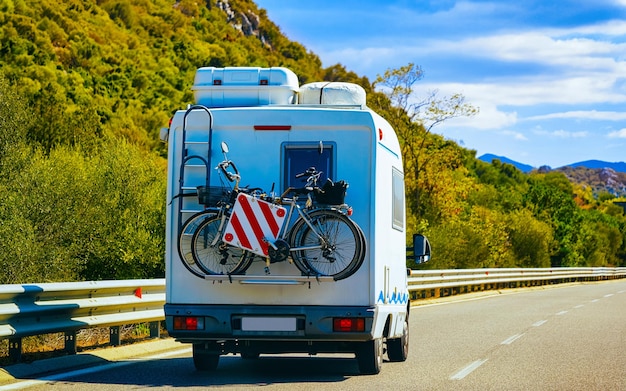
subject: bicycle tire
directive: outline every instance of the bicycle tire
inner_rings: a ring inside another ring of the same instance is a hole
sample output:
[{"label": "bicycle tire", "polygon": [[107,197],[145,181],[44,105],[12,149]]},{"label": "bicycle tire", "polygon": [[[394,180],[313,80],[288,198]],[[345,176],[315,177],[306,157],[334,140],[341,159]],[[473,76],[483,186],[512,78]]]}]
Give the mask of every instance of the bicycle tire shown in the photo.
[{"label": "bicycle tire", "polygon": [[[363,263],[365,256],[365,240],[360,227],[345,215],[338,211],[330,209],[319,209],[308,214],[311,225],[316,228],[316,234],[303,218],[298,218],[290,232],[290,243],[292,248],[301,248],[293,252],[294,264],[305,274],[319,276],[331,276],[336,280],[344,279],[355,273]],[[320,245],[318,234],[324,238],[327,244],[321,248],[313,248]]]},{"label": "bicycle tire", "polygon": [[181,228],[178,236],[177,247],[179,258],[184,266],[188,270],[193,274],[203,279],[206,274],[198,265],[193,258],[191,244],[193,234],[201,222],[209,218],[216,217],[217,211],[213,210],[205,210],[196,213],[187,219]]},{"label": "bicycle tire", "polygon": [[336,276],[336,280],[341,279],[346,277],[355,273],[361,266],[365,258],[367,248],[367,244],[365,236],[363,231],[359,225],[350,220],[354,223],[354,225],[358,230],[360,238],[361,244],[361,250],[362,254],[360,255],[362,258],[360,262],[356,262],[352,265],[352,269],[343,272],[347,275],[344,277],[343,274]]},{"label": "bicycle tire", "polygon": [[220,217],[216,217],[203,221],[198,227],[192,236],[192,255],[199,268],[205,273],[211,275],[221,275],[242,274],[250,265],[253,259],[252,254],[242,249],[226,244],[221,240],[219,228],[222,222]]},{"label": "bicycle tire", "polygon": [[[355,273],[361,266],[364,260],[366,254],[367,244],[365,236],[363,231],[359,225],[357,224],[343,213],[335,210],[329,210],[335,213],[337,213],[346,218],[357,230],[359,234],[360,245],[359,249],[361,253],[358,255],[358,259],[356,261],[352,262],[342,271],[336,273],[333,276],[335,280],[340,280],[348,277]],[[311,274],[310,266],[305,266]],[[313,215],[321,211],[317,211],[314,213],[308,215]],[[312,272],[315,274],[317,272]],[[306,223],[302,222],[306,225]]]},{"label": "bicycle tire", "polygon": [[336,281],[346,278],[352,275],[357,272],[363,263],[366,255],[367,245],[366,239],[363,231],[360,226],[343,213],[335,211],[333,212],[338,213],[346,219],[351,225],[357,229],[359,236],[360,245],[359,249],[358,258],[353,262],[343,271],[338,273],[333,276]]}]

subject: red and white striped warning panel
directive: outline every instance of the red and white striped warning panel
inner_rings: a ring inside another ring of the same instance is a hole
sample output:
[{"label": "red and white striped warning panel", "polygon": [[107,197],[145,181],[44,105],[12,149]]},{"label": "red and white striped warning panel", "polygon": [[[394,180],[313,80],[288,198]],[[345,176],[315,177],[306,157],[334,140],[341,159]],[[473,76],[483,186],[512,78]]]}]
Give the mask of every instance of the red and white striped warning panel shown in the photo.
[{"label": "red and white striped warning panel", "polygon": [[268,256],[268,243],[264,239],[274,241],[278,235],[286,215],[286,208],[256,198],[245,194],[239,194],[233,208],[231,216],[224,232],[223,239],[226,243],[252,252],[259,255],[264,256]]}]

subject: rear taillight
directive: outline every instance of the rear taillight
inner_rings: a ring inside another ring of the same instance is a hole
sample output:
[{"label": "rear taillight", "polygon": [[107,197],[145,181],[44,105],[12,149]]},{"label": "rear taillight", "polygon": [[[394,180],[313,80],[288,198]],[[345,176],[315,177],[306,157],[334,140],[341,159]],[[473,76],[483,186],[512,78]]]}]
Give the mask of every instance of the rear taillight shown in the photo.
[{"label": "rear taillight", "polygon": [[361,332],[365,331],[365,318],[333,318],[333,331],[338,332]]},{"label": "rear taillight", "polygon": [[195,317],[187,316],[185,317],[174,317],[174,330],[204,330],[204,317]]}]

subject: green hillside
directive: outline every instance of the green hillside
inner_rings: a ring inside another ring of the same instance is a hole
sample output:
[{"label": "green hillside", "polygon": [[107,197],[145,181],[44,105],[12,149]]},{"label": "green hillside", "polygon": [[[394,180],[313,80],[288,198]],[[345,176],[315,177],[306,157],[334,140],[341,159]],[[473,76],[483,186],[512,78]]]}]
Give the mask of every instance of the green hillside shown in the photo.
[{"label": "green hillside", "polygon": [[[61,0],[26,1],[22,0],[1,0],[0,5],[1,46],[0,51],[0,68],[6,77],[38,108],[40,116],[94,117],[101,130],[122,136],[133,142],[155,148],[159,127],[166,123],[172,111],[192,102],[191,87],[195,70],[201,66],[285,66],[295,71],[302,80],[323,78],[320,59],[300,45],[284,38],[279,31],[251,1],[210,1],[205,3],[188,0],[176,2],[164,0],[142,1],[120,0],[103,1]],[[74,132],[49,126],[30,135],[47,144],[73,137]]]},{"label": "green hillside", "polygon": [[[165,174],[165,146],[158,142],[158,130],[167,123],[173,111],[192,103],[191,88],[195,71],[200,66],[285,66],[297,73],[301,84],[318,80],[350,81],[362,85],[368,93],[368,105],[389,120],[399,133],[405,158],[408,203],[407,224],[411,231],[429,235],[436,253],[428,268],[585,266],[626,265],[626,224],[622,209],[610,199],[594,197],[593,191],[573,184],[560,172],[524,174],[509,164],[478,162],[474,152],[430,132],[425,119],[400,104],[413,87],[412,82],[385,95],[374,86],[401,84],[411,67],[394,70],[373,82],[346,69],[340,64],[323,69],[319,58],[297,42],[291,42],[251,0],[166,1],[162,0],[0,0],[0,192],[0,267],[4,269],[0,283],[92,279],[159,277],[163,275]],[[449,114],[455,98],[436,101],[429,114]]]}]

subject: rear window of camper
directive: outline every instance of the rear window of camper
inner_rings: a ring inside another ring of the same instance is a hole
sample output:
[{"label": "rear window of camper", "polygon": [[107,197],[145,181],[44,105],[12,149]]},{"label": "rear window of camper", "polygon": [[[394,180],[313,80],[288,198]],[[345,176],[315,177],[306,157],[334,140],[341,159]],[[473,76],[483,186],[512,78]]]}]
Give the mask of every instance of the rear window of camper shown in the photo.
[{"label": "rear window of camper", "polygon": [[308,143],[283,143],[282,147],[283,159],[282,158],[283,165],[281,183],[283,191],[291,186],[296,187],[302,187],[307,178],[295,178],[295,175],[304,172],[310,167],[314,167],[319,171],[323,172],[318,183],[323,184],[327,178],[335,179],[335,158],[336,146],[334,142],[330,142],[322,141],[320,146],[320,141]]}]

